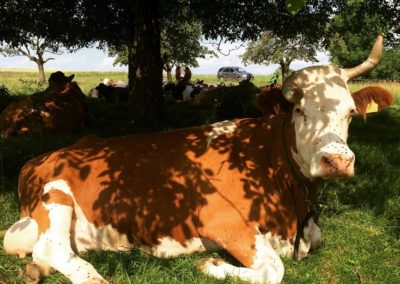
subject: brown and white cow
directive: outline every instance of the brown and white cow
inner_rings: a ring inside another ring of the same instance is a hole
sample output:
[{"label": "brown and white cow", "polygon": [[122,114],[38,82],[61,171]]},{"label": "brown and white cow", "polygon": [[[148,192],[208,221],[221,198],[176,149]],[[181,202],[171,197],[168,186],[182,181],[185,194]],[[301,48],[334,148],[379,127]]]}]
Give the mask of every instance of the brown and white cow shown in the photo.
[{"label": "brown and white cow", "polygon": [[70,132],[80,130],[88,121],[87,106],[85,97],[81,90],[76,82],[72,82],[74,75],[67,77],[60,71],[52,73],[48,81],[50,86],[44,91],[34,94],[19,102],[13,103],[6,107],[0,116],[0,129],[2,137],[7,137],[15,135],[34,135],[52,132]]},{"label": "brown and white cow", "polygon": [[[33,159],[24,166],[19,176],[19,194],[22,204],[22,217],[6,233],[4,243],[5,251],[23,256],[31,252],[36,269],[47,272],[52,267],[65,275],[74,283],[107,283],[92,265],[79,257],[76,253],[88,250],[129,250],[136,245],[154,256],[169,257],[200,251],[224,249],[241,263],[241,267],[234,266],[220,259],[208,258],[200,261],[197,267],[204,272],[218,278],[233,276],[255,283],[279,283],[285,273],[280,256],[302,258],[321,243],[320,230],[314,222],[313,209],[318,181],[322,178],[353,176],[355,156],[346,144],[348,128],[352,116],[356,114],[356,106],[346,82],[376,66],[380,58],[383,38],[379,36],[368,60],[355,68],[341,69],[332,65],[306,68],[296,72],[284,83],[282,94],[290,104],[283,107],[270,108],[273,112],[261,118],[219,122],[212,125],[177,130],[164,133],[136,135],[105,139],[94,136],[85,137],[72,146]],[[263,100],[267,103],[281,103],[279,97],[271,96],[273,101]]]}]

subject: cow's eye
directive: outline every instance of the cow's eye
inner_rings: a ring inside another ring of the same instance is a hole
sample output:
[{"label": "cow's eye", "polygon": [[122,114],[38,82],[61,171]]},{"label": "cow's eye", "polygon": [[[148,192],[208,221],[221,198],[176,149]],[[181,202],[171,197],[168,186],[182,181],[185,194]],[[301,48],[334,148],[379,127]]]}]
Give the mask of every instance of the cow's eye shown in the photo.
[{"label": "cow's eye", "polygon": [[296,114],[300,115],[304,115],[304,111],[299,107],[296,107],[294,111],[295,111]]}]

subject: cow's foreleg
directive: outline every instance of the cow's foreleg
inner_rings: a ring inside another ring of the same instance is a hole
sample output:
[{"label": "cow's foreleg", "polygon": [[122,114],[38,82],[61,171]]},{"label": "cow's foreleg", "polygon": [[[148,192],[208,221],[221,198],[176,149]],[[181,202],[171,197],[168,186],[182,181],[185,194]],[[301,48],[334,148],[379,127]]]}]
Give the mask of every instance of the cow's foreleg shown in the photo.
[{"label": "cow's foreleg", "polygon": [[311,244],[310,246],[310,250],[314,250],[320,247],[322,241],[321,237],[321,233],[320,229],[316,223],[315,223],[313,218],[310,218],[310,219],[307,225],[304,229],[304,237],[309,240]]},{"label": "cow's foreleg", "polygon": [[243,280],[253,283],[281,283],[284,273],[284,266],[278,254],[259,232],[255,230],[247,234],[243,231],[233,236],[232,235],[226,236],[222,235],[212,239],[243,264],[246,267],[237,267],[227,263],[220,259],[211,258],[200,260],[197,266],[203,272],[217,278],[223,278],[227,276],[237,277]]},{"label": "cow's foreleg", "polygon": [[309,252],[318,248],[321,244],[321,232],[318,226],[314,223],[314,218],[310,218],[307,223],[303,230],[303,238],[301,238],[299,248],[298,255],[298,259],[302,259],[302,258],[306,257]]},{"label": "cow's foreleg", "polygon": [[52,198],[58,202],[62,199],[67,200],[68,197],[72,201],[71,197],[61,191],[55,190],[54,194],[50,194],[48,200],[42,204],[48,213],[49,227],[40,235],[38,240],[34,246],[32,255],[35,264],[46,264],[52,267],[66,276],[74,283],[107,283],[97,272],[93,266],[89,263],[77,256],[71,248],[70,237],[70,232],[73,209],[69,202],[63,202],[64,204],[53,202]]}]

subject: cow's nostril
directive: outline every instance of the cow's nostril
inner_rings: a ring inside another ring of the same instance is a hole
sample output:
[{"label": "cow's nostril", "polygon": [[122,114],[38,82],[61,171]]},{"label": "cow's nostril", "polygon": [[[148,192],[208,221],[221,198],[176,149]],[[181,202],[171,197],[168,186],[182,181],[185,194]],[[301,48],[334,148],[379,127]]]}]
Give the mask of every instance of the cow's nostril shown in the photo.
[{"label": "cow's nostril", "polygon": [[325,155],[321,157],[321,161],[320,161],[322,169],[326,172],[329,173],[339,174],[339,175],[343,174],[347,174],[347,172],[351,171],[351,164],[352,166],[354,160],[354,156],[347,156],[341,155],[335,154],[337,155]]},{"label": "cow's nostril", "polygon": [[333,163],[332,159],[331,159],[328,157],[327,156],[323,156],[321,160],[322,163],[326,166],[333,166],[332,161]]}]

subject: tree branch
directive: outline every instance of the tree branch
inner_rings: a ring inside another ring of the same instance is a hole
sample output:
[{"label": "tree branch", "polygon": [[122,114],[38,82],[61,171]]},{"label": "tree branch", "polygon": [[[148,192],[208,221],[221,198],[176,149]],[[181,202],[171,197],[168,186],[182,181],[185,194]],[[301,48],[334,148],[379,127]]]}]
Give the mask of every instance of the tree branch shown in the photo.
[{"label": "tree branch", "polygon": [[51,60],[55,60],[55,58],[49,58],[45,60],[43,60],[43,64],[44,64]]},{"label": "tree branch", "polygon": [[218,41],[220,42],[210,42],[211,45],[221,54],[225,56],[229,56],[231,52],[240,49],[242,47],[246,46],[244,45],[246,44],[242,43],[239,45],[231,49],[229,49],[227,53],[224,53],[221,48],[221,44],[223,43],[223,39],[222,38]]}]

